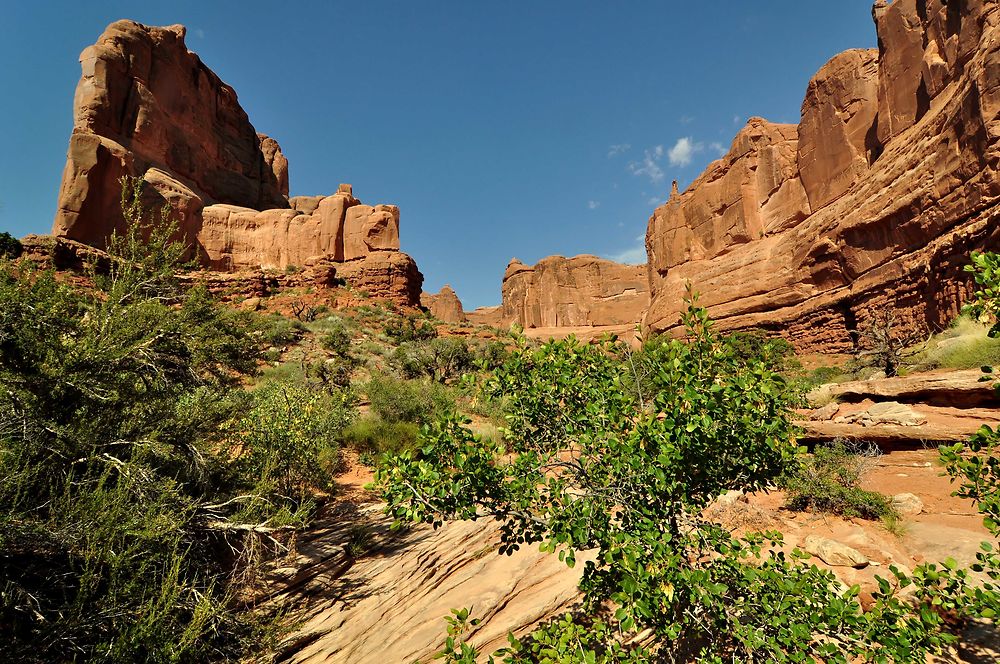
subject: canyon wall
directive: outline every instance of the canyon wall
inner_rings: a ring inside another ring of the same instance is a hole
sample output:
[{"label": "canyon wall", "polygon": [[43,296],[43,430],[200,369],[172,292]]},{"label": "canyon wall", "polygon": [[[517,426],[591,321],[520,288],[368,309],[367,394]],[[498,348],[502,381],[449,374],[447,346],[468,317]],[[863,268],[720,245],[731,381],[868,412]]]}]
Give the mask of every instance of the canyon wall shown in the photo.
[{"label": "canyon wall", "polygon": [[532,267],[514,259],[510,262],[503,277],[501,322],[505,325],[516,322],[525,328],[578,327],[622,325],[639,322],[649,303],[649,295],[645,266],[626,265],[589,255],[571,257],[551,256],[543,259]]},{"label": "canyon wall", "polygon": [[880,0],[873,6],[879,49],[846,51],[830,60],[809,83],[798,125],[775,124],[755,117],[737,134],[727,155],[712,163],[682,194],[676,193],[650,217],[646,238],[651,303],[643,321],[649,333],[676,329],[686,283],[691,283],[722,329],[759,327],[787,336],[803,350],[850,351],[858,330],[875,310],[893,308],[902,324],[913,331],[940,329],[956,315],[971,286],[962,270],[972,249],[998,246],[1000,213],[1000,146],[1000,8],[988,0],[897,0],[890,5]]},{"label": "canyon wall", "polygon": [[255,131],[235,92],[186,48],[184,26],[152,27],[125,20],[111,24],[96,42],[81,53],[82,76],[74,97],[74,121],[52,234],[103,249],[112,232],[124,230],[118,179],[125,174],[144,179],[143,203],[155,210],[168,203],[183,238],[208,269],[230,271],[300,267],[324,258],[339,264],[338,273],[355,287],[413,306],[418,306],[422,276],[412,258],[399,251],[399,209],[391,205],[364,205],[354,197],[350,185],[343,185],[331,196],[288,197],[288,163],[276,141]]}]

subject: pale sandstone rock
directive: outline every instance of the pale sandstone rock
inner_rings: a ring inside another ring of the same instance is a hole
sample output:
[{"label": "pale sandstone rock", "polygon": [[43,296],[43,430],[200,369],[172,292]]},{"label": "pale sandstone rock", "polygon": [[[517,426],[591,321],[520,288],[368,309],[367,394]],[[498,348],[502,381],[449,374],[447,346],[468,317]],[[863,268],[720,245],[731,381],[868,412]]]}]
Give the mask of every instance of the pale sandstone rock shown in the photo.
[{"label": "pale sandstone rock", "polygon": [[899,514],[911,516],[918,515],[922,512],[924,507],[923,502],[919,497],[912,493],[899,493],[892,496],[892,506]]},{"label": "pale sandstone rock", "polygon": [[646,240],[652,301],[643,326],[651,332],[677,331],[685,284],[691,283],[721,330],[761,327],[790,338],[802,351],[848,352],[872,311],[893,307],[902,330],[917,331],[947,325],[971,291],[968,276],[961,271],[971,249],[1000,245],[1000,19],[1000,5],[982,0],[945,4],[939,0],[899,0],[874,9],[880,45],[877,63],[870,51],[852,51],[833,58],[810,83],[799,127],[750,119],[725,157],[713,163],[685,192],[674,196],[650,218]]},{"label": "pale sandstone rock", "polygon": [[507,267],[502,286],[502,320],[504,324],[517,323],[526,328],[604,326],[637,323],[648,305],[649,299],[644,266],[625,265],[593,256],[583,255],[570,258],[551,256],[540,261],[534,266],[527,266],[514,258]]},{"label": "pale sandstone rock", "polygon": [[832,421],[837,424],[858,424],[862,426],[893,425],[902,426],[919,426],[927,422],[927,418],[907,405],[892,401],[875,403],[865,410],[838,417]]},{"label": "pale sandstone rock", "polygon": [[842,543],[829,539],[817,536],[807,536],[803,543],[803,549],[829,565],[846,567],[863,568],[869,565],[869,559],[857,550]]},{"label": "pale sandstone rock", "polygon": [[425,308],[436,318],[444,322],[453,323],[461,323],[466,322],[467,318],[457,295],[450,285],[446,284],[437,294],[423,292],[421,296],[421,305]]},{"label": "pale sandstone rock", "polygon": [[469,324],[493,327],[501,327],[503,324],[502,306],[492,306],[490,307],[480,307],[470,312],[464,312]]}]

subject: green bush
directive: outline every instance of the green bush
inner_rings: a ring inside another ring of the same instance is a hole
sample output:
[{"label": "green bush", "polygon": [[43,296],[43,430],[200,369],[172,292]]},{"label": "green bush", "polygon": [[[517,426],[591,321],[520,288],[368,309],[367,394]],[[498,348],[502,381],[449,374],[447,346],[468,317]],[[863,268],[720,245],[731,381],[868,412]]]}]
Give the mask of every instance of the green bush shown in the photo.
[{"label": "green bush", "polygon": [[407,316],[393,316],[385,325],[384,332],[388,339],[397,344],[407,342],[428,340],[437,337],[437,331],[431,320],[413,315]]},{"label": "green bush", "polygon": [[341,438],[344,444],[362,454],[369,453],[381,454],[386,452],[393,453],[398,453],[416,448],[420,430],[420,426],[412,422],[387,422],[377,417],[365,417],[356,421],[344,431]]},{"label": "green bush", "polygon": [[307,329],[301,321],[287,318],[276,313],[261,319],[259,336],[262,343],[266,346],[283,346],[295,344],[302,338]]},{"label": "green bush", "polygon": [[418,424],[426,424],[453,410],[455,406],[454,397],[449,389],[441,385],[429,382],[400,380],[387,376],[373,376],[363,389],[371,404],[371,411],[387,423],[406,422]]},{"label": "green bush", "polygon": [[334,354],[345,358],[349,353],[352,341],[352,335],[343,322],[338,319],[334,319],[320,339],[320,345],[326,350]]},{"label": "green bush", "polygon": [[23,250],[22,244],[17,238],[6,232],[0,233],[0,259],[5,258],[18,258],[21,254]]},{"label": "green bush", "polygon": [[800,459],[798,464],[788,470],[778,481],[779,486],[786,491],[786,507],[797,511],[810,510],[840,515],[875,520],[896,516],[890,498],[880,493],[860,488],[862,477],[872,466],[872,457],[857,453],[843,441],[835,441],[831,444],[817,446],[811,456]]},{"label": "green bush", "polygon": [[293,501],[292,509],[297,509],[305,502],[311,487],[332,488],[333,474],[340,468],[337,441],[340,434],[354,419],[353,399],[345,392],[333,395],[312,391],[302,384],[282,383],[268,383],[254,391],[252,406],[244,417],[233,424],[230,437],[231,455],[235,460],[235,471],[244,481],[255,482],[260,494],[274,494],[287,497]]},{"label": "green bush", "polygon": [[[180,662],[237,661],[274,642],[273,619],[240,603],[258,566],[262,541],[286,536],[281,524],[290,511],[279,494],[258,491],[259,481],[231,471],[234,461],[223,435],[249,403],[240,383],[255,370],[260,350],[249,315],[218,306],[203,288],[184,290],[175,277],[187,249],[169,241],[177,226],[148,224],[140,204],[142,181],[124,181],[122,205],[129,229],[109,242],[109,272],[90,275],[96,289],[78,292],[58,282],[53,273],[0,264],[0,650],[8,661],[175,661]],[[246,518],[248,504],[254,505],[253,521]]]},{"label": "green bush", "polygon": [[466,340],[459,337],[439,337],[424,341],[405,341],[389,355],[389,364],[405,378],[418,378],[425,377],[441,383],[452,381],[474,366],[474,358]]}]

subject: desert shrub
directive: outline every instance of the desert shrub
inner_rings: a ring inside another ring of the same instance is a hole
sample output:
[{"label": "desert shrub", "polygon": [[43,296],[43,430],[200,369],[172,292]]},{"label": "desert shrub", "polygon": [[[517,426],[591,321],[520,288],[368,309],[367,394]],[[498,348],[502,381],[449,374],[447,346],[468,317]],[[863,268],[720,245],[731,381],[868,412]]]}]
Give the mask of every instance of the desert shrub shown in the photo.
[{"label": "desert shrub", "polygon": [[389,319],[384,328],[385,336],[395,344],[400,344],[405,342],[424,341],[437,337],[437,330],[430,320],[415,315],[399,316],[394,315]]},{"label": "desert shrub", "polygon": [[342,433],[342,440],[345,445],[361,453],[397,453],[415,449],[419,436],[420,426],[412,422],[387,422],[378,417],[364,417],[357,420]]},{"label": "desert shrub", "polygon": [[320,339],[320,345],[326,350],[334,354],[345,358],[349,353],[351,347],[352,335],[344,323],[337,318],[330,322],[328,329],[323,334]]},{"label": "desert shrub", "polygon": [[825,384],[840,382],[843,380],[853,378],[844,368],[833,366],[821,366],[808,371],[796,372],[795,377],[793,381],[797,388],[805,393],[815,388]]},{"label": "desert shrub", "polygon": [[[257,493],[255,481],[231,472],[222,434],[248,403],[239,382],[255,369],[259,350],[249,315],[223,309],[202,289],[185,290],[178,285],[174,271],[182,267],[185,248],[170,242],[175,226],[149,226],[139,204],[142,183],[123,182],[123,210],[131,226],[108,243],[112,258],[107,273],[90,275],[97,290],[77,292],[58,282],[52,273],[0,265],[0,650],[8,661],[234,661],[271,642],[273,621],[246,604],[252,571],[263,537],[283,537],[269,522],[287,512],[277,495]],[[258,504],[256,522],[241,516],[248,501]]]},{"label": "desert shrub", "polygon": [[440,383],[445,383],[456,379],[474,366],[474,358],[467,341],[459,337],[438,337],[425,341],[409,341],[401,343],[389,356],[389,364],[405,378],[416,378],[425,377]]},{"label": "desert shrub", "polygon": [[919,364],[922,369],[944,368],[957,369],[969,369],[1000,364],[1000,339],[989,336],[989,326],[974,320],[967,316],[959,316],[949,328],[931,339],[925,352],[920,359]]},{"label": "desert shrub", "polygon": [[876,520],[895,515],[890,498],[878,492],[866,490],[859,486],[863,477],[873,466],[873,457],[871,453],[859,449],[842,440],[825,445],[817,446],[811,457],[803,457],[779,479],[779,486],[786,491],[786,507],[795,510],[810,510],[852,517]]},{"label": "desert shrub", "polygon": [[23,250],[22,244],[17,238],[6,232],[0,233],[0,259],[5,258],[11,259],[19,257]]},{"label": "desert shrub", "polygon": [[260,494],[286,497],[292,503],[289,507],[294,511],[306,503],[311,487],[331,489],[333,475],[339,468],[338,436],[354,419],[353,399],[346,393],[332,395],[314,391],[301,384],[287,383],[267,383],[253,393],[252,405],[244,417],[234,423],[230,432],[231,455],[235,460],[235,470],[242,479],[256,483]]},{"label": "desert shrub", "polygon": [[778,372],[785,372],[797,369],[801,366],[796,359],[793,345],[781,337],[769,337],[763,332],[756,330],[736,332],[724,337],[724,341],[737,356],[763,362],[771,369]]},{"label": "desert shrub", "polygon": [[[549,620],[528,637],[509,637],[510,646],[498,655],[504,662],[777,661],[920,661],[956,640],[942,614],[926,607],[946,605],[953,619],[985,614],[987,601],[969,587],[967,574],[953,563],[920,566],[910,576],[892,567],[893,582],[881,578],[868,613],[861,609],[858,586],[845,589],[831,572],[804,563],[803,552],[783,553],[779,533],[735,535],[702,517],[703,508],[728,489],[759,490],[772,484],[796,456],[785,382],[765,360],[741,357],[715,335],[705,312],[692,304],[685,315],[686,340],[666,340],[648,350],[657,369],[651,380],[652,394],[641,409],[626,382],[632,378],[627,351],[617,344],[582,345],[570,340],[517,349],[489,380],[487,388],[508,398],[506,447],[481,439],[460,416],[433,424],[423,435],[416,450],[387,458],[377,470],[376,481],[397,524],[492,517],[501,520],[500,554],[536,544],[573,567],[578,552],[596,550],[580,577],[583,604],[579,616]],[[472,662],[483,656],[462,639],[472,620],[468,611],[456,610],[441,657],[447,661]],[[892,583],[915,586],[913,602],[899,598]]]},{"label": "desert shrub", "polygon": [[288,318],[276,313],[263,318],[260,327],[259,336],[262,343],[266,346],[284,346],[297,343],[305,333],[307,329],[301,321]]},{"label": "desert shrub", "polygon": [[502,342],[497,340],[491,340],[480,344],[476,347],[473,350],[475,360],[484,371],[492,371],[501,366],[508,356],[509,352],[506,345]]},{"label": "desert shrub", "polygon": [[404,422],[426,424],[454,409],[455,405],[454,397],[449,389],[438,384],[423,381],[401,380],[386,376],[377,375],[372,377],[363,389],[371,404],[372,412],[388,423]]}]

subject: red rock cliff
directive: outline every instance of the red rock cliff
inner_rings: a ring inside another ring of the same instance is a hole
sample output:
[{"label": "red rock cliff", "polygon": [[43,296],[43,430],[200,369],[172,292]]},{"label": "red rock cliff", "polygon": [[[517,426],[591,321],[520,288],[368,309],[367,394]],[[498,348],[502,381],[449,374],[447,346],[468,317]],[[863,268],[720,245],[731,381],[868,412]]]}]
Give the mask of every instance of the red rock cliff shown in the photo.
[{"label": "red rock cliff", "polygon": [[969,285],[961,270],[970,250],[997,244],[1000,215],[1000,180],[997,175],[1000,150],[1000,8],[991,1],[897,0],[888,6],[881,0],[873,8],[879,40],[879,50],[852,50],[832,58],[809,83],[799,125],[778,125],[754,117],[736,137],[727,155],[710,165],[696,181],[653,213],[647,230],[648,276],[653,299],[644,321],[650,332],[675,328],[686,282],[691,282],[722,328],[760,327],[784,334],[805,350],[850,350],[854,332],[875,309],[892,307],[912,329],[944,326],[956,313]]},{"label": "red rock cliff", "polygon": [[144,195],[150,207],[170,203],[185,240],[194,246],[206,267],[219,270],[298,267],[324,257],[342,265],[337,272],[367,291],[417,306],[422,278],[412,258],[399,252],[399,209],[390,205],[367,206],[354,198],[350,185],[344,185],[332,196],[288,198],[288,163],[276,141],[255,131],[232,88],[219,79],[184,43],[184,26],[148,27],[129,20],[111,24],[96,42],[81,54],[82,75],[74,98],[74,122],[52,234],[103,248],[111,232],[122,229],[118,179],[123,175],[141,176],[147,183]]},{"label": "red rock cliff", "polygon": [[610,326],[639,322],[649,302],[649,296],[644,266],[625,265],[593,256],[584,255],[571,258],[556,256],[547,257],[530,267],[513,258],[503,278],[502,293],[502,324],[515,322],[526,328],[558,327]]}]

